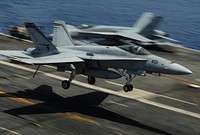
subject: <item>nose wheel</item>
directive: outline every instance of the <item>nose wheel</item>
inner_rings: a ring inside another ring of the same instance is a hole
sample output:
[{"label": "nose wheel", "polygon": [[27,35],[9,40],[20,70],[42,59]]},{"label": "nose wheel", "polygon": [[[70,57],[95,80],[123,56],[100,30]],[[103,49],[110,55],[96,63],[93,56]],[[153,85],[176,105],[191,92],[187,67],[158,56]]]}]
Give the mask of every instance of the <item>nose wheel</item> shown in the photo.
[{"label": "nose wheel", "polygon": [[126,84],[125,86],[124,84],[123,90],[126,92],[132,91],[133,89],[133,85],[131,84]]},{"label": "nose wheel", "polygon": [[127,71],[126,70],[122,70],[122,72],[120,69],[116,69],[116,71],[120,74],[125,77],[126,81],[126,84],[123,86],[123,90],[126,92],[128,92],[133,90],[133,84],[132,86],[131,82],[136,76],[136,74],[131,74],[127,73]]}]

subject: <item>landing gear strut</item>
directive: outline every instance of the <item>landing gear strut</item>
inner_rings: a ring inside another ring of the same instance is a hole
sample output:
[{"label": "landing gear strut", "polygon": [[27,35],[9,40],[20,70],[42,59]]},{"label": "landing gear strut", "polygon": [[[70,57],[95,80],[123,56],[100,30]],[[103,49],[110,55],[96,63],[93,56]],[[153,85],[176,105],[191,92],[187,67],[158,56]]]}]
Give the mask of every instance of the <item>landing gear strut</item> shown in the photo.
[{"label": "landing gear strut", "polygon": [[120,69],[116,69],[118,72],[119,73],[126,78],[126,83],[123,87],[123,90],[126,92],[132,91],[133,89],[133,84],[132,86],[131,82],[136,76],[136,75],[135,73],[132,77],[132,74],[127,74],[126,70],[121,71]]},{"label": "landing gear strut", "polygon": [[69,80],[64,80],[62,83],[63,90],[64,89],[68,89],[70,86],[71,82],[74,78],[76,74],[76,69],[73,64],[70,64],[70,67],[71,71]]},{"label": "landing gear strut", "polygon": [[95,84],[96,80],[95,77],[88,76],[88,83],[92,85]]}]

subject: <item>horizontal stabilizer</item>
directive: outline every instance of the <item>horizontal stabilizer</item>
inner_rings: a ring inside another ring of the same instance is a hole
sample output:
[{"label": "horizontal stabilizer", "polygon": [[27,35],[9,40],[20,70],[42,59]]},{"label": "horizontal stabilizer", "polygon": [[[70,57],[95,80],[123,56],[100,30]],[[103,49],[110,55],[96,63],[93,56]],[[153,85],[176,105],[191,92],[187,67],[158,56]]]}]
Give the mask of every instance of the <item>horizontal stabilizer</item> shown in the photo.
[{"label": "horizontal stabilizer", "polygon": [[160,35],[154,35],[154,36],[164,39],[175,42],[181,42],[175,39],[164,36]]}]

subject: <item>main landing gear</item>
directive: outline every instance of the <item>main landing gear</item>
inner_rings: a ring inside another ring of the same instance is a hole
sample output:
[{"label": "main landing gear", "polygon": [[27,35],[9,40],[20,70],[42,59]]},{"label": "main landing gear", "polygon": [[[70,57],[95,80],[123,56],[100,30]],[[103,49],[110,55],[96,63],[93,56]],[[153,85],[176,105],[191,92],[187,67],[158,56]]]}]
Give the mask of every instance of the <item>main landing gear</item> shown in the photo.
[{"label": "main landing gear", "polygon": [[[133,84],[132,86],[131,82],[136,76],[136,74],[132,75],[133,74],[129,74],[125,71],[127,70],[124,70],[116,69],[116,71],[119,71],[117,72],[126,78],[126,84],[123,86],[123,90],[126,92],[132,91],[133,89]],[[62,83],[62,85],[63,89],[68,89],[70,86],[71,82],[74,78],[76,74],[76,69],[73,64],[70,64],[70,68],[71,72],[69,80],[64,80]],[[88,77],[88,83],[92,85],[95,84],[96,80],[95,77],[89,76]]]},{"label": "main landing gear", "polygon": [[70,82],[66,80],[65,79],[62,83],[63,90],[64,89],[68,89],[70,86]]},{"label": "main landing gear", "polygon": [[[64,89],[68,89],[70,86],[71,82],[74,78],[76,74],[76,69],[72,63],[70,66],[70,68],[71,72],[69,80],[64,80],[62,83],[63,90]],[[95,84],[96,80],[95,77],[89,76],[88,77],[88,83],[92,85]]]},{"label": "main landing gear", "polygon": [[131,82],[136,76],[136,75],[135,73],[132,77],[132,74],[128,74],[127,75],[126,70],[115,69],[119,72],[117,73],[119,73],[126,78],[126,83],[123,87],[123,90],[126,92],[128,92],[133,90],[133,84],[132,86]]},{"label": "main landing gear", "polygon": [[63,90],[64,89],[68,89],[70,86],[71,82],[74,78],[76,74],[76,69],[73,64],[70,64],[71,73],[70,76],[69,80],[64,80],[62,83]]}]

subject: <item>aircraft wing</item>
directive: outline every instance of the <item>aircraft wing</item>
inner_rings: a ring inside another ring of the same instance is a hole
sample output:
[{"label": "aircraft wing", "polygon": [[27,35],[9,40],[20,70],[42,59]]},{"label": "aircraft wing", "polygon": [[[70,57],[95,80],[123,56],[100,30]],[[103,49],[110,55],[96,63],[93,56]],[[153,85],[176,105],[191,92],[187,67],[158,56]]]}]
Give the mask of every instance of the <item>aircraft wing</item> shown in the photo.
[{"label": "aircraft wing", "polygon": [[102,32],[86,31],[79,31],[80,34],[88,35],[90,37],[107,38],[116,39],[126,39],[133,40],[141,42],[154,42],[154,41],[147,38],[139,34],[138,34],[131,30],[125,30],[127,31],[122,31],[117,33],[115,32]]},{"label": "aircraft wing", "polygon": [[[53,55],[38,57],[32,57],[24,53],[24,51],[0,51],[0,56],[4,56],[1,58],[0,59],[1,60],[5,60],[5,61],[9,60],[13,62],[18,62],[24,64],[38,65],[53,64],[66,63],[70,63],[85,62],[82,59],[75,56],[64,54],[66,55],[61,54]],[[8,58],[7,59],[3,58],[4,57]]]},{"label": "aircraft wing", "polygon": [[54,64],[69,63],[76,63],[85,62],[82,59],[75,56],[70,57],[58,56],[53,55],[51,56],[45,56],[36,58],[26,59],[17,59],[18,62],[27,63],[25,64],[40,65]]},{"label": "aircraft wing", "polygon": [[119,33],[119,36],[125,37],[125,38],[134,40],[142,42],[154,42],[154,41],[143,36],[134,32],[135,31],[129,30],[125,30],[127,31],[123,31]]}]

